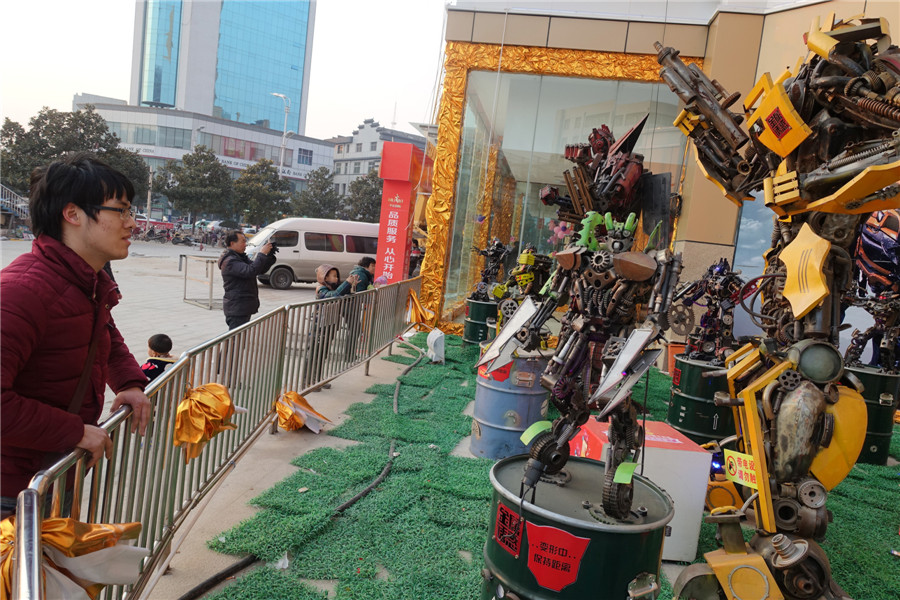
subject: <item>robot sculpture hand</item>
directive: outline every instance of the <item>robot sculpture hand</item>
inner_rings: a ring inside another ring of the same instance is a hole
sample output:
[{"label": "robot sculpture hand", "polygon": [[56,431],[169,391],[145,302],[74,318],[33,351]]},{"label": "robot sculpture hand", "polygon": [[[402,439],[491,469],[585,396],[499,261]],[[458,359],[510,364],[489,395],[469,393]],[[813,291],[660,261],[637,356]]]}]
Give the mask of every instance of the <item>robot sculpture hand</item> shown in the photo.
[{"label": "robot sculpture hand", "polygon": [[[550,399],[561,413],[550,430],[538,436],[532,444],[523,484],[523,494],[536,486],[540,476],[558,474],[569,458],[569,442],[588,418],[592,409],[601,408],[600,418],[610,417],[610,439],[603,490],[603,510],[610,519],[625,519],[630,513],[632,483],[615,483],[616,470],[625,462],[635,462],[639,455],[643,436],[629,391],[658,356],[659,350],[647,350],[647,346],[658,339],[660,331],[655,318],[667,310],[673,296],[681,266],[681,256],[664,249],[657,252],[650,243],[643,253],[631,251],[637,221],[633,212],[624,223],[616,221],[609,212],[604,216],[590,212],[583,221],[580,239],[555,255],[558,267],[549,283],[550,289],[540,307],[527,299],[509,321],[477,365],[488,365],[488,373],[506,363],[516,347],[535,348],[539,342],[541,329],[557,307],[570,303],[562,319],[558,346],[541,377],[541,385],[550,391]],[[650,314],[641,327],[633,329],[638,303],[649,306]]]},{"label": "robot sculpture hand", "polygon": [[[735,407],[741,450],[752,457],[758,496],[752,496],[757,532],[742,563],[760,573],[759,590],[777,588],[786,599],[831,599],[847,597],[832,578],[828,559],[814,540],[823,539],[829,518],[825,507],[826,493],[846,477],[861,449],[866,429],[866,409],[859,392],[845,374],[837,347],[843,294],[852,281],[851,246],[864,213],[900,206],[900,49],[890,43],[883,19],[862,19],[858,22],[814,24],[806,37],[808,58],[795,74],[788,72],[775,81],[766,73],[748,95],[742,116],[727,110],[740,98],[705,76],[696,65],[685,66],[676,50],[656,44],[661,77],[686,105],[674,124],[692,140],[703,173],[738,205],[760,190],[776,216],[771,248],[765,255],[767,272],[759,279],[763,305],[751,315],[767,336],[760,344],[744,346],[729,358],[729,393],[717,401]],[[742,546],[706,554],[708,572],[687,569],[674,587],[679,598],[735,597],[736,592],[725,585],[703,594],[711,581],[725,582]]]}]

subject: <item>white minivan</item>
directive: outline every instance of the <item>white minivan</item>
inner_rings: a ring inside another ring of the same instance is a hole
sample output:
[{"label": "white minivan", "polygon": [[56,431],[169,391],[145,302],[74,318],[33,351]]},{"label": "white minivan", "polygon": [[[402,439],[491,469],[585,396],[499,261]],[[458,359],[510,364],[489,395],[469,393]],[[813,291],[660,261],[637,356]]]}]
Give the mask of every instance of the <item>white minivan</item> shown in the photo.
[{"label": "white minivan", "polygon": [[269,241],[277,244],[276,262],[268,271],[258,277],[259,281],[278,289],[289,289],[294,282],[316,282],[316,268],[324,262],[336,266],[340,271],[342,278],[346,278],[353,267],[364,256],[377,257],[378,224],[311,218],[287,218],[272,223],[261,230],[248,241],[246,253],[252,258],[259,249]]}]

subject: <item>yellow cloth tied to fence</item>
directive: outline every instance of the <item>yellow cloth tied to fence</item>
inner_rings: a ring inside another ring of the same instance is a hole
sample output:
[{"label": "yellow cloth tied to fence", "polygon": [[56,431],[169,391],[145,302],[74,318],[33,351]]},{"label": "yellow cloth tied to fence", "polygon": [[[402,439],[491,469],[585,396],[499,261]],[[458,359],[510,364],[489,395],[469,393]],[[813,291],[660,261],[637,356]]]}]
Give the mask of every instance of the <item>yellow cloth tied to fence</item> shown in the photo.
[{"label": "yellow cloth tied to fence", "polygon": [[298,430],[306,426],[315,433],[319,433],[322,422],[332,423],[329,419],[317,412],[304,397],[292,391],[284,394],[276,401],[275,408],[279,418],[279,426],[288,431]]},{"label": "yellow cloth tied to fence", "polygon": [[[42,576],[47,598],[68,600],[73,599],[86,600],[96,598],[104,585],[127,585],[135,582],[140,573],[141,561],[150,554],[146,549],[130,545],[130,540],[136,540],[141,530],[141,524],[136,522],[120,524],[89,524],[69,518],[52,518],[43,520],[41,527],[41,537],[43,553]],[[0,572],[2,579],[0,590],[0,600],[12,599],[13,561],[15,538],[15,515],[0,522]]]},{"label": "yellow cloth tied to fence", "polygon": [[423,307],[414,290],[410,290],[407,303],[409,314],[409,319],[410,323],[423,323],[430,324],[434,319],[434,315]]},{"label": "yellow cloth tied to fence", "polygon": [[185,462],[197,457],[212,437],[223,431],[237,429],[229,420],[236,412],[227,388],[221,384],[209,383],[188,390],[184,398],[177,407],[174,435],[174,446],[184,446]]}]

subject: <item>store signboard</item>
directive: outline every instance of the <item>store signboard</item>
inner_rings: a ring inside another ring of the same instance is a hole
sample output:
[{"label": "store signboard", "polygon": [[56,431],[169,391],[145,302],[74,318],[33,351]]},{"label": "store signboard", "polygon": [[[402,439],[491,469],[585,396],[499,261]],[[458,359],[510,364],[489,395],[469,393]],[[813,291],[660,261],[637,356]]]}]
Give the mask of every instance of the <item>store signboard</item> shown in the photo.
[{"label": "store signboard", "polygon": [[412,220],[415,207],[416,195],[426,180],[430,185],[430,170],[431,162],[420,149],[411,144],[392,142],[384,142],[379,175],[384,180],[380,220],[377,263],[375,277],[384,277],[389,284],[408,278],[409,258],[412,241]]}]

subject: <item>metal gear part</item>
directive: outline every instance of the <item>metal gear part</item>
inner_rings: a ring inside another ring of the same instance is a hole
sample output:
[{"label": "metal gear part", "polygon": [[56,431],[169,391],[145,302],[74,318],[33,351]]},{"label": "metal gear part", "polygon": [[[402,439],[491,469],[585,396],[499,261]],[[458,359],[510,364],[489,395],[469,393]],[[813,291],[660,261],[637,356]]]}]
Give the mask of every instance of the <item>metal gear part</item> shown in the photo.
[{"label": "metal gear part", "polygon": [[508,298],[501,301],[498,305],[498,309],[500,313],[503,317],[504,321],[506,321],[511,318],[518,308],[518,303],[510,298]]},{"label": "metal gear part", "polygon": [[591,265],[594,271],[602,272],[610,269],[613,265],[613,260],[611,252],[601,250],[594,253],[594,254],[591,260]]},{"label": "metal gear part", "polygon": [[548,475],[553,475],[561,471],[567,462],[569,457],[569,444],[564,444],[562,448],[558,448],[556,439],[554,435],[550,433],[543,433],[535,440],[529,453],[531,457],[541,462],[544,466],[544,473]]},{"label": "metal gear part", "polygon": [[633,499],[633,483],[626,484],[614,483],[615,469],[608,468],[606,474],[604,482],[602,500],[603,508],[607,515],[619,519],[625,519],[629,514]]},{"label": "metal gear part", "polygon": [[779,383],[785,391],[793,391],[802,383],[803,379],[799,372],[793,369],[788,369],[781,374],[778,378]]},{"label": "metal gear part", "polygon": [[672,331],[677,335],[684,336],[694,329],[694,314],[690,309],[682,304],[678,304],[671,307],[667,314],[669,323]]},{"label": "metal gear part", "polygon": [[797,492],[798,498],[805,506],[816,509],[824,506],[827,498],[827,492],[824,486],[820,482],[810,479],[803,482],[797,486]]}]

